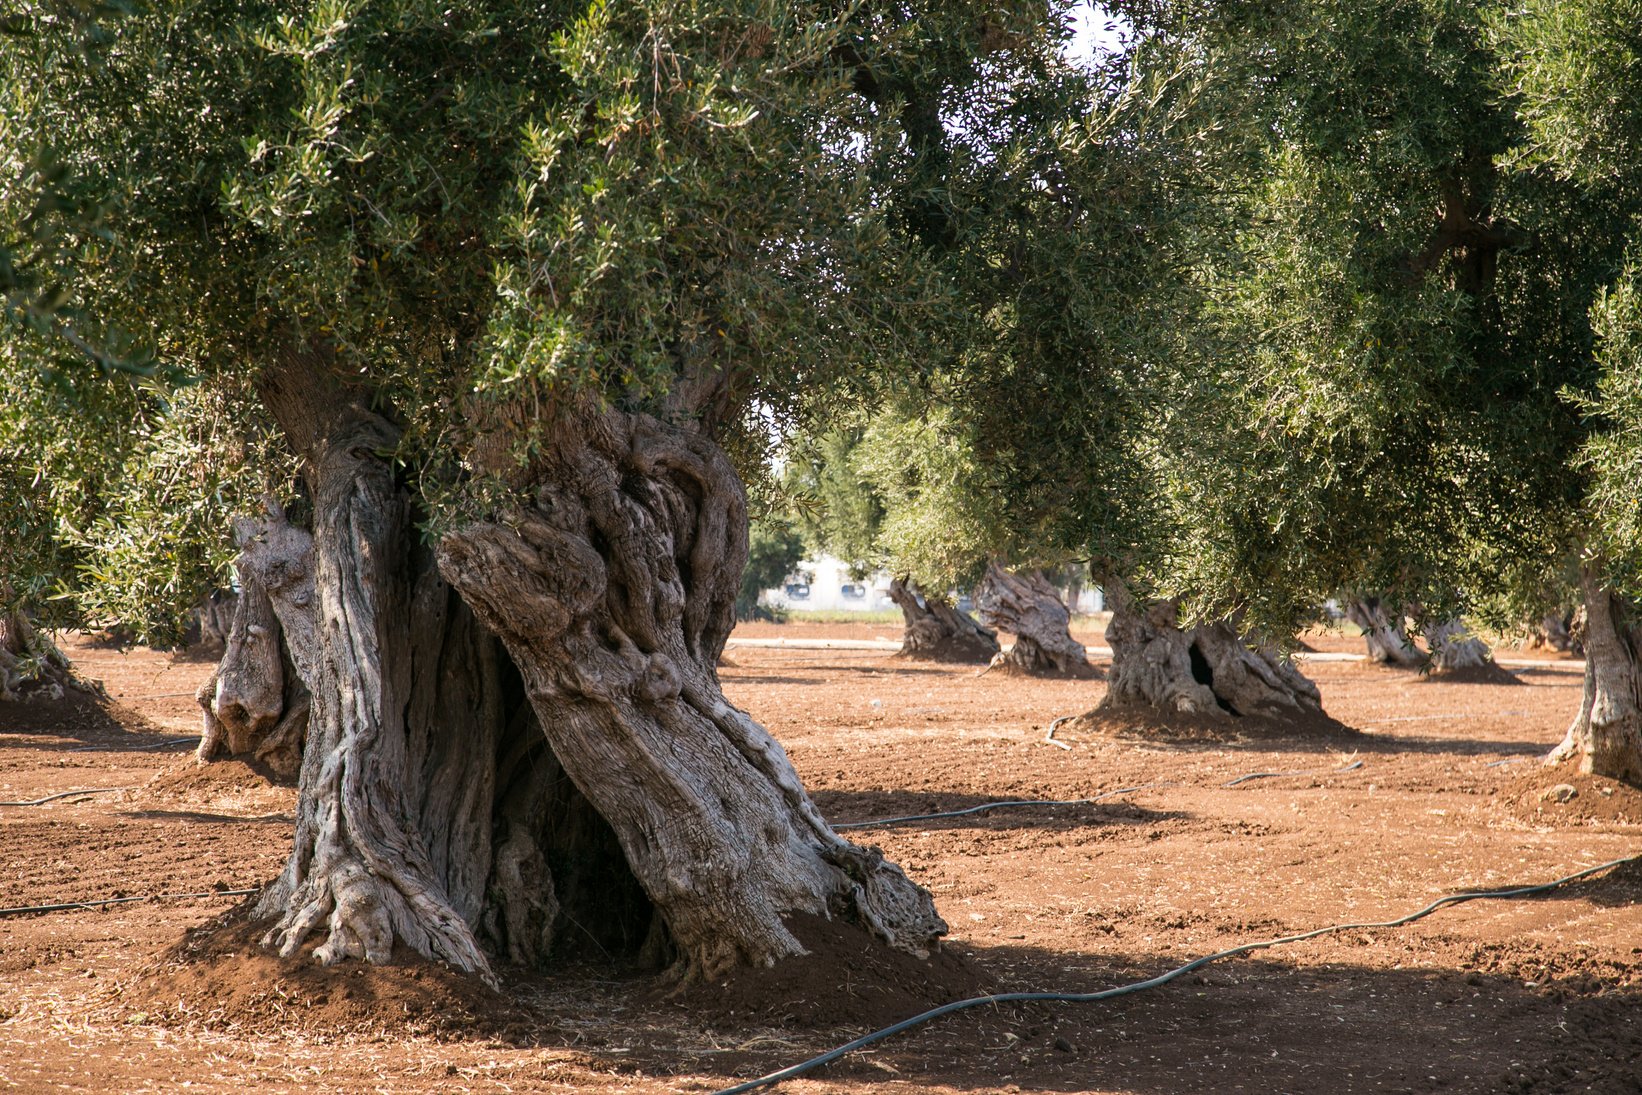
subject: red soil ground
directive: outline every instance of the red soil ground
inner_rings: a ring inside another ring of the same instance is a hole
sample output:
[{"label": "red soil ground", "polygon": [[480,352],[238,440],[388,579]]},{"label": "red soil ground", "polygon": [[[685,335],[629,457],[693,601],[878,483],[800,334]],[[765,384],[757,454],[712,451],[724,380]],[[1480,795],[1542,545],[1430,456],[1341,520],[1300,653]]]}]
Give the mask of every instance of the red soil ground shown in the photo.
[{"label": "red soil ground", "polygon": [[[1077,798],[1148,783],[1095,805],[1025,809],[860,831],[933,891],[953,932],[932,964],[877,958],[824,931],[812,936],[817,954],[771,981],[702,986],[670,997],[645,973],[580,966],[508,981],[502,998],[424,963],[328,970],[268,957],[243,928],[183,939],[228,912],[234,899],[210,898],[0,918],[0,1089],[22,1091],[493,1091],[706,1092],[800,1059],[919,1007],[983,988],[1090,991],[1152,975],[1211,950],[1337,922],[1388,919],[1458,890],[1542,881],[1642,850],[1642,793],[1600,779],[1569,779],[1536,764],[1575,712],[1581,666],[1554,656],[1512,670],[1522,686],[1446,683],[1355,662],[1312,662],[1330,713],[1358,733],[1281,738],[1060,728],[1067,750],[1043,741],[1050,720],[1094,707],[1101,682],[1041,682],[904,662],[882,651],[739,647],[722,673],[729,694],[782,738],[824,812],[838,822],[958,808],[998,798]],[[944,1019],[775,1090],[799,1094],[880,1092],[1580,1092],[1642,1092],[1642,870],[1632,865],[1535,900],[1462,904],[1401,929],[1357,930],[1226,961],[1152,992],[1102,1004],[987,1008]],[[145,651],[123,654],[68,642],[83,671],[106,682],[114,705],[0,706],[0,800],[22,800],[80,787],[133,789],[0,810],[0,906],[253,887],[278,871],[290,839],[292,794],[233,764],[197,770],[185,744],[144,748],[198,731],[191,693],[210,666]],[[743,636],[894,638],[890,625],[791,625],[745,629]],[[1542,793],[1565,780],[1578,792],[1565,804]],[[1313,647],[1356,650],[1355,640],[1323,636]],[[1253,772],[1291,773],[1224,785]]]}]

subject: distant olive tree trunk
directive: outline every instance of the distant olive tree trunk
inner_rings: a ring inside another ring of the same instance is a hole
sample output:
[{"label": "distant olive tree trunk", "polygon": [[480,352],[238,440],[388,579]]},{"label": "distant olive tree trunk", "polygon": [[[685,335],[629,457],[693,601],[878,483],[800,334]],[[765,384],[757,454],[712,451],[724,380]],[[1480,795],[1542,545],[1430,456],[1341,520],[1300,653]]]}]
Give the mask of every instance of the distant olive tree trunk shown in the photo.
[{"label": "distant olive tree trunk", "polygon": [[1370,661],[1407,667],[1418,667],[1426,664],[1426,655],[1417,648],[1407,634],[1399,612],[1393,620],[1378,597],[1361,597],[1347,600],[1345,605],[1347,618],[1362,630]]},{"label": "distant olive tree trunk", "polygon": [[1642,638],[1636,623],[1635,609],[1606,586],[1592,569],[1582,573],[1582,587],[1586,618],[1584,635],[1586,667],[1581,705],[1561,744],[1547,757],[1548,763],[1574,762],[1581,773],[1601,775],[1642,786]]},{"label": "distant olive tree trunk", "polygon": [[1423,633],[1430,651],[1430,667],[1437,672],[1487,668],[1494,665],[1492,651],[1487,643],[1468,631],[1464,623],[1456,617],[1426,627]]},{"label": "distant olive tree trunk", "polygon": [[[0,700],[13,701],[24,698],[62,699],[68,689],[86,690],[89,686],[75,676],[68,660],[50,639],[39,632],[22,606],[0,610]],[[0,588],[0,605],[8,599],[9,590]]]},{"label": "distant olive tree trunk", "polygon": [[992,561],[976,594],[976,605],[986,626],[1016,635],[1014,646],[993,656],[992,667],[1034,676],[1087,677],[1094,675],[1084,646],[1069,635],[1070,614],[1055,588],[1039,570],[1024,575],[1011,573]]},{"label": "distant olive tree trunk", "polygon": [[1219,718],[1258,715],[1278,717],[1321,714],[1320,691],[1289,661],[1281,658],[1272,650],[1247,644],[1225,621],[1180,629],[1176,604],[1167,600],[1138,604],[1116,582],[1105,585],[1112,617],[1105,634],[1113,652],[1107,692],[1100,709],[1136,707]]},{"label": "distant olive tree trunk", "polygon": [[946,662],[989,664],[1000,648],[994,633],[945,600],[925,594],[910,577],[897,577],[891,581],[888,594],[903,614],[904,626],[900,656]]}]

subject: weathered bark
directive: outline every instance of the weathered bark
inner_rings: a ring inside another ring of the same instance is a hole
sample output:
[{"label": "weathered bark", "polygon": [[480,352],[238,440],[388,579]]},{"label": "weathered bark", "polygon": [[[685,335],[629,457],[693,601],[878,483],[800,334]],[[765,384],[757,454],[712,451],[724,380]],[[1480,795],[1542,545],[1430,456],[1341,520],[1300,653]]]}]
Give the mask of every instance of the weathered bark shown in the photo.
[{"label": "weathered bark", "polygon": [[69,689],[95,691],[94,687],[76,677],[68,660],[50,639],[38,631],[24,609],[20,607],[8,610],[0,609],[0,700],[11,701],[28,698],[61,700]]},{"label": "weathered bark", "polygon": [[925,594],[911,578],[894,578],[887,593],[903,613],[904,625],[902,644],[898,656],[945,662],[972,663],[989,663],[999,652],[1000,648],[994,633],[945,600]]},{"label": "weathered bark", "polygon": [[1256,715],[1279,718],[1322,714],[1320,691],[1290,661],[1280,658],[1273,650],[1249,645],[1224,621],[1184,630],[1179,627],[1177,607],[1172,600],[1138,605],[1114,583],[1107,588],[1112,617],[1105,634],[1113,653],[1107,694],[1100,705],[1101,709],[1141,706],[1172,712],[1222,718]]},{"label": "weathered bark", "polygon": [[1438,672],[1488,668],[1494,664],[1492,653],[1487,643],[1469,632],[1460,619],[1451,619],[1426,627],[1424,634],[1430,653],[1430,667]]},{"label": "weathered bark", "polygon": [[397,944],[491,980],[490,954],[536,963],[580,932],[605,951],[637,953],[649,934],[651,914],[608,828],[562,775],[504,651],[442,579],[410,527],[408,501],[380,454],[395,440],[390,427],[366,411],[334,415],[306,452],[305,469],[314,515],[313,533],[295,527],[276,509],[240,542],[248,589],[266,592],[296,672],[311,694],[293,850],[283,872],[261,894],[252,915],[272,923],[264,941],[289,956],[320,931],[314,956],[326,965],[350,956],[385,961]]},{"label": "weathered bark", "polygon": [[230,591],[218,589],[214,591],[197,606],[194,613],[197,621],[200,644],[211,649],[225,649],[229,641],[235,615],[238,610],[237,595]]},{"label": "weathered bark", "polygon": [[1427,663],[1426,655],[1417,648],[1408,636],[1403,626],[1401,614],[1394,620],[1390,618],[1378,597],[1365,597],[1346,600],[1346,617],[1362,630],[1367,647],[1368,656],[1371,661],[1407,667],[1421,667]]},{"label": "weathered bark", "polygon": [[714,668],[729,632],[748,543],[744,492],[723,451],[704,433],[670,427],[649,416],[587,410],[565,415],[533,472],[535,503],[498,521],[474,523],[446,536],[439,546],[439,569],[512,654],[552,748],[567,774],[613,828],[635,876],[659,911],[681,953],[683,972],[712,978],[735,964],[766,965],[802,951],[782,919],[797,912],[847,918],[901,949],[923,953],[945,929],[927,893],[877,851],[844,841],[823,821],[778,741],[724,698]]},{"label": "weathered bark", "polygon": [[1642,786],[1642,665],[1638,665],[1642,638],[1637,629],[1632,608],[1619,598],[1591,569],[1581,575],[1586,618],[1585,650],[1586,662],[1585,682],[1581,705],[1561,744],[1547,757],[1547,764],[1574,762],[1581,774],[1596,774]]},{"label": "weathered bark", "polygon": [[1026,575],[1012,574],[993,561],[975,597],[982,621],[989,627],[1016,635],[1016,644],[992,657],[991,668],[1037,676],[1086,678],[1094,675],[1084,646],[1069,634],[1070,614],[1055,589],[1039,570]]},{"label": "weathered bark", "polygon": [[[289,778],[297,774],[308,724],[309,695],[285,648],[283,630],[258,570],[245,553],[235,562],[242,594],[232,600],[233,610],[226,632],[225,652],[214,672],[195,695],[203,713],[203,731],[196,758],[203,764],[221,756],[238,756],[266,764],[276,777]],[[238,521],[235,533],[243,553],[254,545],[254,538],[266,527],[256,522]],[[270,519],[278,523],[284,516],[277,509],[270,509]]]}]

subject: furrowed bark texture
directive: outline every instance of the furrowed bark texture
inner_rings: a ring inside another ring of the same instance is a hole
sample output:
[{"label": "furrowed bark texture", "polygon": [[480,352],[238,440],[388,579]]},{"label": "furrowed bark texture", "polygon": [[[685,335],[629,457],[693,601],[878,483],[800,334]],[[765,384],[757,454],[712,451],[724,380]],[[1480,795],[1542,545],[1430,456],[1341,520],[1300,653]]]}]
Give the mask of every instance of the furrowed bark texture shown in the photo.
[{"label": "furrowed bark texture", "polygon": [[1085,647],[1069,634],[1070,614],[1054,586],[1038,570],[1027,574],[1012,574],[993,561],[975,598],[981,619],[989,627],[1015,634],[1016,644],[992,657],[991,667],[1034,676],[1087,678],[1093,675]]},{"label": "furrowed bark texture", "polygon": [[[203,714],[203,731],[196,758],[203,764],[221,756],[238,756],[266,764],[277,778],[291,778],[298,772],[308,723],[309,693],[285,649],[283,629],[257,570],[244,554],[235,563],[242,594],[232,600],[233,608],[226,631],[224,653],[214,673],[195,694]],[[256,523],[242,520],[235,527],[242,554],[263,527]]]},{"label": "furrowed bark texture", "polygon": [[1402,626],[1400,613],[1395,623],[1389,616],[1379,598],[1369,597],[1346,601],[1346,614],[1348,619],[1362,630],[1370,660],[1381,663],[1409,667],[1419,667],[1426,664],[1426,657],[1413,643]]},{"label": "furrowed bark texture", "polygon": [[556,756],[567,774],[613,828],[635,876],[658,909],[682,955],[684,972],[712,978],[735,964],[766,965],[802,951],[782,917],[799,912],[848,918],[902,949],[922,954],[945,929],[928,894],[875,849],[855,846],[834,834],[811,801],[779,742],[724,698],[714,668],[734,621],[733,606],[747,552],[746,498],[723,450],[701,432],[671,427],[645,415],[584,411],[565,420],[534,470],[535,504],[500,521],[475,523],[445,537],[439,548],[439,569],[510,652]]},{"label": "furrowed bark texture", "polygon": [[241,543],[250,588],[266,591],[296,670],[311,695],[293,851],[282,874],[262,893],[253,915],[273,922],[264,941],[289,956],[318,931],[317,959],[327,965],[351,956],[384,962],[397,944],[492,980],[488,951],[518,962],[539,962],[562,941],[573,918],[602,950],[638,950],[650,915],[608,829],[561,775],[506,656],[416,546],[406,499],[377,453],[392,445],[392,430],[366,412],[341,419],[310,451],[306,465],[314,513],[313,534],[292,525],[276,509]]},{"label": "furrowed bark texture", "polygon": [[1493,655],[1487,643],[1469,632],[1460,619],[1450,619],[1427,627],[1424,633],[1430,652],[1430,664],[1432,669],[1439,672],[1467,669],[1479,669],[1493,665]]},{"label": "furrowed bark texture", "polygon": [[911,578],[895,578],[890,583],[888,594],[903,613],[904,627],[900,656],[944,662],[969,663],[990,663],[1000,650],[995,634],[946,601],[923,593]]},{"label": "furrowed bark texture", "polygon": [[1140,706],[1171,712],[1217,717],[1260,715],[1275,717],[1321,714],[1320,691],[1294,665],[1271,651],[1250,646],[1227,623],[1219,622],[1184,630],[1179,627],[1177,607],[1172,600],[1138,604],[1112,582],[1107,592],[1113,615],[1105,634],[1113,653],[1107,693],[1100,708]]},{"label": "furrowed bark texture", "polygon": [[1642,665],[1638,665],[1642,643],[1628,607],[1591,571],[1581,576],[1586,615],[1585,637],[1586,673],[1581,706],[1562,743],[1547,757],[1547,763],[1575,762],[1580,773],[1601,775],[1642,786]]}]

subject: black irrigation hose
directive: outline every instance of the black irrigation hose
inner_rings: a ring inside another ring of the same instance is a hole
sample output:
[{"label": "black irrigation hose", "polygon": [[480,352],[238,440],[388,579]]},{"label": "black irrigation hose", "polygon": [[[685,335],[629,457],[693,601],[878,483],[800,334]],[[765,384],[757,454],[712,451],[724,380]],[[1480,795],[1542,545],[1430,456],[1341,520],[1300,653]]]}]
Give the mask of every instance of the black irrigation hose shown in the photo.
[{"label": "black irrigation hose", "polygon": [[135,788],[128,786],[120,787],[94,788],[65,791],[43,797],[35,800],[0,802],[0,807],[19,807],[38,806],[59,799],[77,796],[100,794],[131,790]]},{"label": "black irrigation hose", "polygon": [[155,900],[178,900],[250,895],[259,891],[258,889],[216,890],[200,893],[142,895],[85,901],[48,904],[0,909],[0,917],[95,908],[119,904]]},{"label": "black irrigation hose", "polygon": [[1266,778],[1344,773],[1363,767],[1364,762],[1360,759],[1337,769],[1327,770],[1276,771],[1251,773],[1236,778],[1220,785],[1224,788],[1230,788],[1245,782]]},{"label": "black irrigation hose", "polygon": [[962,817],[1001,808],[1036,806],[1064,806],[1093,804],[1114,796],[1151,788],[1174,785],[1171,781],[1116,789],[1091,797],[1072,800],[1006,800],[986,803],[959,810],[834,824],[832,828],[836,830],[858,829],[888,825],[904,822]]},{"label": "black irrigation hose", "polygon": [[98,745],[77,747],[68,751],[73,752],[96,751],[146,751],[158,749],[170,746],[195,742],[200,740],[199,734],[188,737],[173,739],[150,744],[133,746],[113,745]]},{"label": "black irrigation hose", "polygon": [[1216,961],[1262,949],[1297,942],[1340,931],[1399,927],[1425,917],[1444,906],[1482,899],[1513,899],[1543,893],[1621,865],[1642,861],[1642,854],[1604,862],[1547,883],[1496,890],[1462,892],[1440,898],[1415,912],[1392,920],[1335,925],[1274,939],[1245,944],[1210,954],[1151,978],[1091,993],[1013,992],[966,999],[942,1005],[853,1040],[807,1061],[713,1093],[713,1095],[741,1095],[802,1075],[860,1049],[947,1014],[984,1005],[1023,1002],[1061,1002],[1084,1003],[1102,1001],[1161,986]]}]

